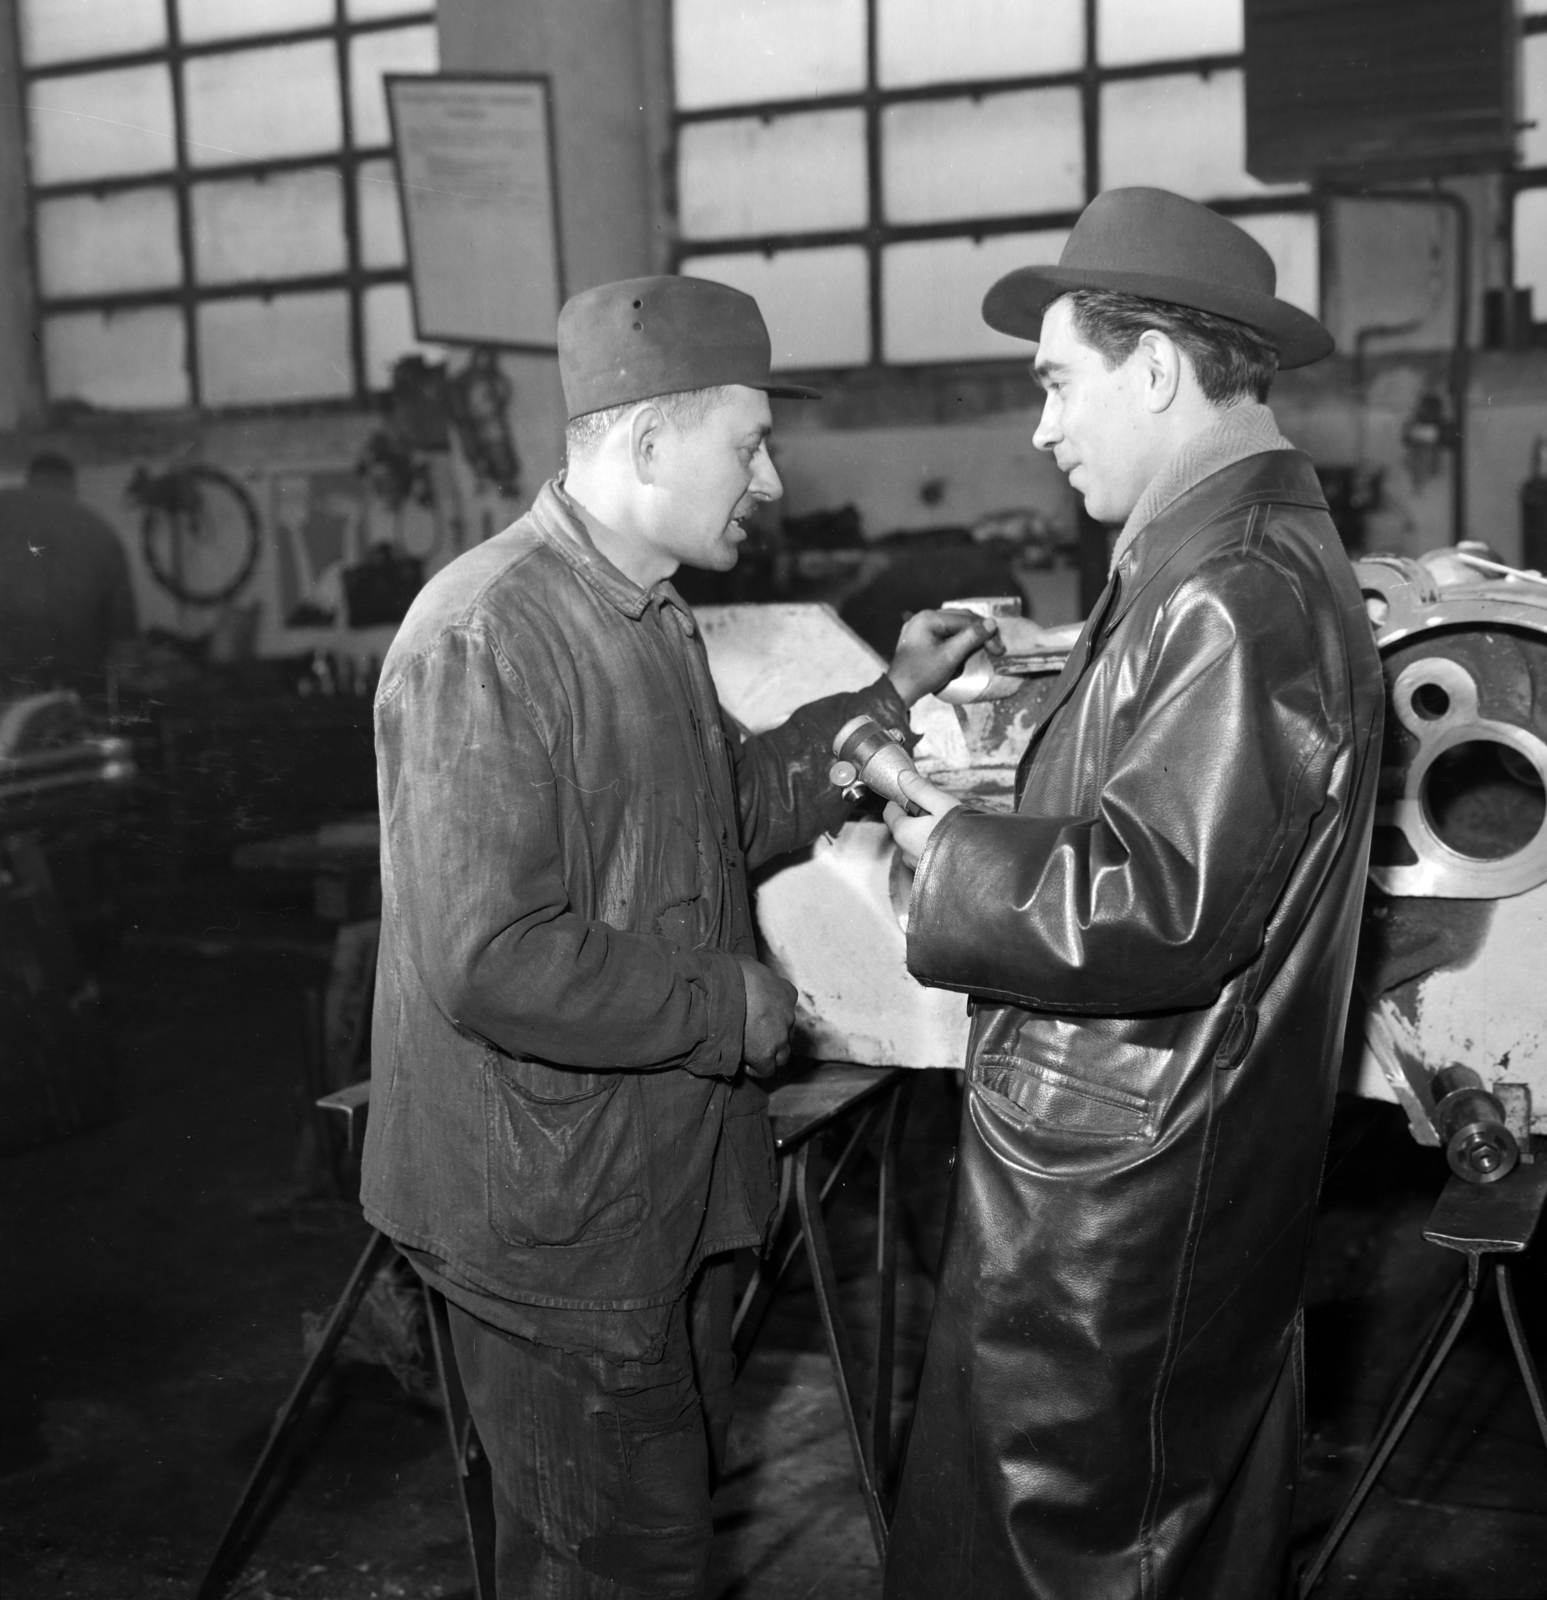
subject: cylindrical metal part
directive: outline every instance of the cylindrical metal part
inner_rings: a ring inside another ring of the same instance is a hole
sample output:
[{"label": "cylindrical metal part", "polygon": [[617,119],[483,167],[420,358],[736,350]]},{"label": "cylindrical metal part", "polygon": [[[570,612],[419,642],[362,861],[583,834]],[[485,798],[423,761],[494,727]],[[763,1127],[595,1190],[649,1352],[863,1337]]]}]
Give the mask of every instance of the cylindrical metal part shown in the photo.
[{"label": "cylindrical metal part", "polygon": [[1452,1171],[1472,1183],[1495,1183],[1512,1171],[1519,1159],[1518,1145],[1506,1122],[1503,1106],[1484,1086],[1481,1077],[1470,1067],[1454,1064],[1435,1074],[1431,1083],[1435,1102],[1434,1125]]},{"label": "cylindrical metal part", "polygon": [[885,798],[898,804],[911,816],[921,815],[923,810],[905,795],[898,780],[909,774],[917,776],[917,770],[905,749],[870,717],[862,715],[852,719],[841,727],[833,741],[833,753],[842,762],[852,764],[868,787]]}]

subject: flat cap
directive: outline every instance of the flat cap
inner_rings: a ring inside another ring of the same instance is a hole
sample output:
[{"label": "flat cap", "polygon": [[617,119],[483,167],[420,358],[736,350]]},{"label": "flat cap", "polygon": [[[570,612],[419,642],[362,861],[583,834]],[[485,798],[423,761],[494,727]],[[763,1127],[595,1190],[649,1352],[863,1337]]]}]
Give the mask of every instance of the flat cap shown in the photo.
[{"label": "flat cap", "polygon": [[705,278],[665,275],[633,279],[597,286],[572,297],[559,312],[557,335],[560,372],[569,418],[666,394],[703,388],[739,385],[790,398],[819,398],[818,390],[771,380],[771,342],[760,309],[751,295]]}]

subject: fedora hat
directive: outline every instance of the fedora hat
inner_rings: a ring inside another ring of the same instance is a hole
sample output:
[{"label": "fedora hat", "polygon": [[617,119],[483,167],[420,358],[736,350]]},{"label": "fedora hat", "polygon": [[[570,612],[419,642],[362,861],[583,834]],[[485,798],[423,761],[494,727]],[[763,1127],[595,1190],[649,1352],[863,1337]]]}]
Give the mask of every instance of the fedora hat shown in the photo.
[{"label": "fedora hat", "polygon": [[771,380],[771,341],[758,304],[750,295],[712,280],[687,276],[659,275],[604,284],[576,294],[561,309],[556,330],[560,373],[569,418],[666,394],[704,388],[739,385],[790,398],[820,398],[818,390]]},{"label": "fedora hat", "polygon": [[1245,324],[1274,345],[1283,369],[1308,365],[1332,353],[1334,338],[1315,318],[1275,296],[1276,268],[1265,249],[1235,224],[1198,203],[1161,189],[1133,187],[1107,190],[1090,202],[1073,227],[1057,266],[1025,266],[996,281],[984,299],[981,315],[992,328],[1035,342],[1045,309],[1062,294],[1081,289],[1116,291],[1201,310]]}]

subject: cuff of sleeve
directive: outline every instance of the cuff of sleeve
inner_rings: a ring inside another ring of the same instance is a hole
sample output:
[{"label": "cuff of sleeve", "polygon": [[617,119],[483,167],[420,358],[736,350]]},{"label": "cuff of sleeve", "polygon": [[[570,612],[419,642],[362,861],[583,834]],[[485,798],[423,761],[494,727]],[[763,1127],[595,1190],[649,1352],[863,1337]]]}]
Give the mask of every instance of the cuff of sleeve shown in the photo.
[{"label": "cuff of sleeve", "polygon": [[735,1077],[742,1064],[746,1014],[745,985],[740,964],[736,957],[728,952],[699,951],[703,966],[696,980],[705,997],[706,1031],[703,1042],[684,1064],[688,1071],[700,1076]]},{"label": "cuff of sleeve", "polygon": [[883,674],[864,693],[871,701],[871,713],[882,727],[900,735],[905,746],[911,751],[920,737],[912,731],[910,712],[888,674]]},{"label": "cuff of sleeve", "polygon": [[928,954],[933,943],[929,921],[938,914],[940,874],[936,869],[942,850],[967,813],[967,807],[958,807],[946,814],[932,831],[915,871],[909,904],[906,938],[906,963],[910,974],[922,982],[930,982]]}]

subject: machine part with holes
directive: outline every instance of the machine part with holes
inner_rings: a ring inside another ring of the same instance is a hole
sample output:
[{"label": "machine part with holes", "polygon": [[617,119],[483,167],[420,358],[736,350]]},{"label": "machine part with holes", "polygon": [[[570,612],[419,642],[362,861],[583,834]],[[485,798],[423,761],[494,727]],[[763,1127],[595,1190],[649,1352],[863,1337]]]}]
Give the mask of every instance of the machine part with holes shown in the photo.
[{"label": "machine part with holes", "polygon": [[1419,561],[1377,558],[1355,564],[1386,670],[1389,695],[1370,880],[1415,927],[1424,921],[1454,937],[1434,938],[1428,966],[1411,965],[1385,992],[1368,996],[1363,1059],[1350,1088],[1402,1104],[1420,1143],[1449,1145],[1433,1076],[1462,1062],[1497,1103],[1523,1160],[1529,1158],[1528,1130],[1547,1134],[1547,991],[1541,980],[1542,951],[1547,948],[1547,583],[1538,574],[1514,571],[1460,547],[1430,553]]}]

